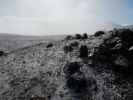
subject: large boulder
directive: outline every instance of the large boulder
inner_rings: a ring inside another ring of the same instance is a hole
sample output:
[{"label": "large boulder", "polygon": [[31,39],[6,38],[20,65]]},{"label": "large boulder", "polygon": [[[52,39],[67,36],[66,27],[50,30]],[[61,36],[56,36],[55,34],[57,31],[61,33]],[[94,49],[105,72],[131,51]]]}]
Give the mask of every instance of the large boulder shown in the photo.
[{"label": "large boulder", "polygon": [[72,46],[71,45],[67,45],[63,47],[64,52],[67,53],[74,51],[73,50]]},{"label": "large boulder", "polygon": [[75,39],[82,39],[82,38],[81,34],[76,33],[78,34],[75,35]]},{"label": "large boulder", "polygon": [[85,45],[81,45],[80,49],[80,53],[79,57],[83,58],[88,57],[88,47]]},{"label": "large boulder", "polygon": [[75,41],[71,43],[70,46],[74,47],[78,47],[79,46],[79,42],[77,41]]},{"label": "large boulder", "polygon": [[[133,31],[132,31],[128,29],[122,29],[118,30],[115,30],[110,33],[112,34],[109,34],[107,38],[103,39],[103,43],[101,43],[97,49],[99,49],[95,52],[94,53],[94,60],[102,63],[106,63],[111,65],[111,68],[118,67],[117,71],[118,69],[119,71],[119,68],[124,70],[133,69],[132,67],[133,65],[133,59],[132,61],[133,57],[133,46],[132,48],[133,42]],[[97,63],[96,61],[95,63]]]},{"label": "large boulder", "polygon": [[88,39],[88,37],[87,33],[84,33],[82,37],[82,39]]},{"label": "large boulder", "polygon": [[119,37],[122,39],[124,47],[127,48],[125,47],[129,48],[129,46],[133,45],[133,31],[129,29],[123,29],[119,30]]},{"label": "large boulder", "polygon": [[69,35],[65,37],[65,40],[70,40],[74,39],[73,36]]},{"label": "large boulder", "polygon": [[80,67],[83,66],[78,62],[73,62],[66,64],[64,67],[64,72],[66,75],[67,76],[68,76],[80,71]]},{"label": "large boulder", "polygon": [[6,54],[4,51],[0,51],[0,56],[2,56]]},{"label": "large boulder", "polygon": [[77,93],[79,93],[86,92],[87,86],[87,81],[84,75],[85,74],[80,73],[76,73],[74,74],[69,77],[68,76],[67,83],[68,88]]},{"label": "large boulder", "polygon": [[46,47],[49,48],[53,47],[53,45],[54,44],[50,43],[49,44],[48,43]]},{"label": "large boulder", "polygon": [[98,31],[93,35],[96,37],[100,36],[106,33],[103,31]]},{"label": "large boulder", "polygon": [[128,67],[129,65],[129,61],[127,60],[128,59],[123,56],[121,55],[115,58],[117,59],[114,60],[114,64],[120,66],[124,67]]}]

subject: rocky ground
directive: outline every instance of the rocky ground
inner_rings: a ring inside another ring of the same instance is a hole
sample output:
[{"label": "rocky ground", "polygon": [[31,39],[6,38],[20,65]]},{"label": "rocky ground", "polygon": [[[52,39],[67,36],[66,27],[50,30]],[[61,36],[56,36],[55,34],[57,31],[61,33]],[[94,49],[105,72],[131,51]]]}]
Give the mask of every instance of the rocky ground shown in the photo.
[{"label": "rocky ground", "polygon": [[133,70],[132,66],[133,52],[133,31],[126,29],[118,29],[120,30],[115,30],[103,33],[102,32],[98,32],[94,35],[87,37],[81,38],[83,37],[78,36],[78,38],[73,37],[58,41],[51,41],[51,43],[40,43],[35,45],[20,49],[5,55],[1,56],[0,61],[0,100],[133,100],[133,73],[132,75]]}]

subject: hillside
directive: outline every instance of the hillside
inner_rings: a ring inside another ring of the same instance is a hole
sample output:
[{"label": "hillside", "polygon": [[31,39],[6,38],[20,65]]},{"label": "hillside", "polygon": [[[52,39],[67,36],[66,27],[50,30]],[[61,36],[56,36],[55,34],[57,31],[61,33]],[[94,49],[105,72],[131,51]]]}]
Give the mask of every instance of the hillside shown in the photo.
[{"label": "hillside", "polygon": [[0,61],[0,100],[132,100],[133,96],[133,84],[132,75],[133,67],[132,69],[133,47],[132,49],[133,41],[132,43],[133,37],[133,31],[126,29],[116,29],[105,33],[99,32],[94,35],[84,38],[80,38],[78,34],[76,38],[74,36],[70,39],[59,40],[53,41],[51,40],[52,45],[44,42],[24,48],[18,50],[10,53],[6,55],[1,56]]},{"label": "hillside", "polygon": [[59,40],[63,38],[64,37],[63,35],[51,36],[28,36],[20,35],[10,34],[4,33],[0,33],[0,50],[6,50],[4,51],[8,52],[21,48],[26,47],[28,46],[37,44],[41,42],[45,42],[53,40]]}]

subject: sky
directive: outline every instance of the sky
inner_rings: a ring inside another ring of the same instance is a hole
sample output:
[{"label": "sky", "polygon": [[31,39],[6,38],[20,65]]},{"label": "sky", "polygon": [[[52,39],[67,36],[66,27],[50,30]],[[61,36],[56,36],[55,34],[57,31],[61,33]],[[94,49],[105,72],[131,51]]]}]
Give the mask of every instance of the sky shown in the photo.
[{"label": "sky", "polygon": [[50,35],[63,34],[82,33],[86,32],[91,34],[97,30],[101,29],[101,27],[107,23],[113,23],[123,25],[128,25],[133,24],[133,19],[132,21],[133,13],[133,8],[132,3],[133,5],[133,0],[0,0],[0,33],[6,33],[26,35]]}]

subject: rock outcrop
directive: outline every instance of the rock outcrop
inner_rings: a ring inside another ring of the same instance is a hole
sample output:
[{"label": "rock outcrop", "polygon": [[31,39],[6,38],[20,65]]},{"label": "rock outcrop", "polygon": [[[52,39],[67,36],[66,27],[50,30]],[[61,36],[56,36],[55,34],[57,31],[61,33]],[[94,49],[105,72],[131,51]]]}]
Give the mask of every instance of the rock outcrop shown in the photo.
[{"label": "rock outcrop", "polygon": [[126,29],[116,29],[111,31],[102,33],[97,33],[97,35],[94,35],[83,38],[79,35],[75,38],[67,37],[67,40],[49,42],[52,44],[43,43],[39,44],[29,47],[17,50],[17,51],[9,53],[5,56],[1,56],[0,61],[0,100],[131,100],[133,96],[133,66],[133,31]]}]

